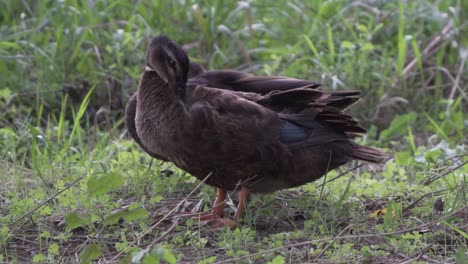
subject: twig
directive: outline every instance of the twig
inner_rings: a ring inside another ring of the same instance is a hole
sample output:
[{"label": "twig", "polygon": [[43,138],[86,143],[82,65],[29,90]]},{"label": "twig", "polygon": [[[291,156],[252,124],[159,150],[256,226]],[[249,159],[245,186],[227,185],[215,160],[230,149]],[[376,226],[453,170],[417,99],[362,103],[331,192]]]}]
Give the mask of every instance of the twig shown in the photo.
[{"label": "twig", "polygon": [[388,232],[372,234],[355,235],[351,235],[338,237],[330,237],[319,239],[301,242],[295,243],[290,244],[279,247],[272,248],[264,251],[247,255],[241,257],[224,260],[216,263],[233,263],[243,259],[254,257],[268,253],[288,248],[295,247],[303,246],[322,242],[331,240],[354,239],[377,237],[397,235],[405,233],[414,231],[437,223],[445,220],[465,210],[468,210],[468,206],[465,206],[445,216],[439,218],[433,221],[416,226],[411,228],[403,229],[398,231],[392,232]]},{"label": "twig", "polygon": [[416,261],[420,259],[424,254],[426,252],[434,245],[432,244],[430,244],[424,248],[416,253],[416,257],[413,258],[406,261],[400,263],[400,264],[404,264],[413,263],[411,262]]},{"label": "twig", "polygon": [[186,202],[191,195],[200,188],[205,181],[210,177],[212,173],[210,172],[191,192],[182,200],[171,210],[162,218],[147,230],[140,236],[140,240],[142,238],[150,232],[155,228],[161,223],[169,217],[172,213],[176,212],[181,205]]},{"label": "twig", "polygon": [[352,226],[350,225],[349,225],[341,231],[328,245],[324,248],[323,249],[314,259],[319,259],[332,244],[334,244],[335,241],[347,230]]},{"label": "twig", "polygon": [[461,164],[445,172],[439,176],[435,178],[430,178],[424,182],[423,181],[423,185],[428,185],[435,181],[436,180],[445,176],[449,174],[462,167],[468,163],[468,161],[466,161]]},{"label": "twig", "polygon": [[193,193],[199,189],[202,185],[212,174],[212,172],[210,172],[183,200],[182,200],[172,209],[158,221],[143,233],[139,238],[135,240],[122,250],[109,261],[112,262],[116,261],[118,257],[119,257],[129,248],[136,245],[138,241],[142,239],[142,238],[153,230],[160,224],[165,220],[169,218],[170,215],[177,211],[180,206],[187,201],[187,200]]},{"label": "twig", "polygon": [[363,166],[365,164],[360,164],[358,165],[353,167],[341,173],[335,177],[317,186],[317,188],[319,188],[323,185],[331,182],[349,173],[350,172],[355,170]]},{"label": "twig", "polygon": [[434,192],[430,192],[423,195],[415,201],[406,207],[402,210],[402,213],[408,210],[413,208],[416,204],[426,197],[430,196],[431,195],[435,195],[433,194],[444,192],[448,190],[449,189],[446,189],[442,190]]},{"label": "twig", "polygon": [[[439,49],[441,47],[442,47],[443,40],[446,36],[450,35],[453,31],[453,23],[449,23],[449,24],[445,26],[442,30],[441,34],[434,37],[431,41],[426,47],[421,54],[421,57],[425,57],[428,56]],[[413,60],[407,64],[405,68],[403,70],[402,75],[406,77],[407,78],[412,69],[416,66],[417,62],[417,58],[413,58]]]},{"label": "twig", "polygon": [[173,230],[177,225],[180,219],[175,219],[172,225],[162,234],[156,239],[154,239],[152,243],[147,246],[147,249],[151,249],[151,247],[158,243],[162,241],[162,239],[166,237],[169,233],[173,231]]},{"label": "twig", "polygon": [[25,214],[13,220],[9,225],[10,226],[14,225],[17,222],[26,217],[30,215],[49,202],[62,193],[66,190],[70,188],[74,185],[79,181],[85,177],[83,176],[74,181],[69,185],[50,197],[43,202],[41,203],[37,206],[29,211]]},{"label": "twig", "polygon": [[462,53],[462,57],[461,62],[459,67],[458,72],[454,81],[453,84],[448,100],[448,102],[446,110],[446,114],[449,115],[455,93],[458,87],[461,91],[460,84],[459,86],[461,76],[465,65],[466,60],[468,56],[468,50],[463,50]]}]

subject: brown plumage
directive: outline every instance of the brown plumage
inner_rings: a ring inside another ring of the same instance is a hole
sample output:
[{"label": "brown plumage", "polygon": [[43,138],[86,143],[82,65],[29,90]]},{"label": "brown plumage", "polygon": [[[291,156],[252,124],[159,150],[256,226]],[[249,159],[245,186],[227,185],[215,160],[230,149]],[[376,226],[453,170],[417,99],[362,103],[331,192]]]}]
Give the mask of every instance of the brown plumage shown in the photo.
[{"label": "brown plumage", "polygon": [[327,172],[355,159],[378,163],[385,162],[386,156],[381,151],[353,143],[351,139],[366,132],[352,117],[342,112],[358,100],[360,93],[356,91],[327,92],[318,90],[320,84],[311,81],[282,77],[262,77],[230,70],[205,72],[189,78],[188,74],[190,62],[184,51],[176,44],[163,35],[152,40],[147,53],[147,66],[139,84],[135,115],[130,115],[130,119],[135,120],[134,138],[146,152],[155,157],[171,161],[176,165],[199,179],[203,179],[211,173],[206,183],[218,188],[218,194],[211,217],[213,226],[233,226],[233,222],[223,218],[223,204],[226,190],[240,190],[240,203],[234,219],[241,217],[246,197],[251,192],[268,193],[281,189],[295,187],[316,180]]},{"label": "brown plumage", "polygon": [[[143,150],[153,157],[160,160],[164,161],[168,161],[168,159],[164,157],[151,152],[151,151],[142,144],[140,139],[136,131],[135,123],[135,119],[137,103],[137,91],[129,99],[126,106],[125,113],[125,123],[129,134],[137,143]],[[190,62],[188,77],[194,77],[198,75],[204,71],[202,67],[198,63]]]}]

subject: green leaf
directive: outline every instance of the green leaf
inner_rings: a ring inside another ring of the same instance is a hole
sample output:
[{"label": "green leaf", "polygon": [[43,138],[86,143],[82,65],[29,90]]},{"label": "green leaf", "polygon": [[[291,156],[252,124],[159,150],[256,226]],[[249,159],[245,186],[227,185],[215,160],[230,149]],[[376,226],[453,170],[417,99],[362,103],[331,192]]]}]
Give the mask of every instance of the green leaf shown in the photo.
[{"label": "green leaf", "polygon": [[80,263],[91,263],[91,260],[94,260],[98,258],[103,255],[103,254],[100,243],[96,244],[97,243],[92,243],[94,244],[91,244],[81,253],[80,258]]},{"label": "green leaf", "polygon": [[349,41],[342,41],[341,44],[342,47],[346,49],[354,49],[354,47],[355,47],[353,43]]},{"label": "green leaf", "polygon": [[402,166],[408,166],[414,163],[414,158],[411,154],[411,153],[406,151],[402,151],[400,152],[395,153],[395,159],[397,163],[398,164]]},{"label": "green leaf", "polygon": [[284,264],[285,262],[285,258],[283,256],[279,255],[272,260],[273,261],[268,262],[268,264]]},{"label": "green leaf", "polygon": [[36,254],[33,258],[33,263],[42,263],[46,261],[46,257],[43,254],[39,253],[40,254]]},{"label": "green leaf", "polygon": [[167,250],[166,250],[163,256],[163,259],[170,264],[174,264],[178,261],[177,260],[175,256],[172,252],[173,251]]},{"label": "green leaf", "polygon": [[425,160],[428,162],[435,162],[437,159],[437,157],[442,157],[444,153],[443,152],[439,147],[438,149],[432,150],[427,151],[424,155],[425,155]]},{"label": "green leaf", "polygon": [[208,264],[213,263],[217,260],[217,256],[213,256],[206,258],[198,262],[198,264]]},{"label": "green leaf", "polygon": [[10,89],[6,88],[2,89],[0,89],[0,98],[8,99],[11,95],[11,93]]},{"label": "green leaf", "polygon": [[461,264],[468,263],[468,257],[465,253],[465,250],[463,248],[459,248],[456,253],[455,258],[456,264]]},{"label": "green leaf", "polygon": [[95,176],[93,176],[87,181],[88,192],[90,196],[94,196],[104,194],[116,189],[123,185],[125,181],[125,179],[123,175],[119,173],[114,171],[115,172],[111,172],[104,176],[99,178]]},{"label": "green leaf", "polygon": [[51,244],[50,244],[48,248],[48,253],[52,255],[60,255],[59,245],[55,243]]},{"label": "green leaf", "polygon": [[381,139],[385,140],[389,140],[397,136],[399,136],[407,132],[407,127],[413,123],[416,119],[416,113],[412,112],[404,115],[398,116],[392,120],[390,127],[382,131],[380,135]]},{"label": "green leaf", "polygon": [[143,264],[156,264],[160,263],[160,261],[158,257],[154,255],[148,255],[144,257],[142,261]]},{"label": "green leaf", "polygon": [[357,28],[358,30],[362,32],[368,32],[368,29],[365,25],[359,24],[358,23]]},{"label": "green leaf", "polygon": [[373,44],[369,43],[365,43],[361,48],[362,51],[372,51],[376,48],[375,47]]},{"label": "green leaf", "polygon": [[16,133],[12,130],[14,129],[8,128],[0,128],[0,135],[2,138],[6,140],[15,138],[16,137]]},{"label": "green leaf", "polygon": [[148,211],[142,208],[133,209],[128,211],[128,207],[117,212],[111,214],[105,218],[104,223],[106,225],[111,225],[115,224],[121,219],[123,219],[127,221],[132,221],[138,219],[147,217],[150,213]]},{"label": "green leaf", "polygon": [[65,217],[65,222],[67,226],[66,229],[68,231],[73,230],[73,229],[84,225],[88,223],[89,217],[90,216],[81,216],[75,213],[71,213],[66,216]]}]

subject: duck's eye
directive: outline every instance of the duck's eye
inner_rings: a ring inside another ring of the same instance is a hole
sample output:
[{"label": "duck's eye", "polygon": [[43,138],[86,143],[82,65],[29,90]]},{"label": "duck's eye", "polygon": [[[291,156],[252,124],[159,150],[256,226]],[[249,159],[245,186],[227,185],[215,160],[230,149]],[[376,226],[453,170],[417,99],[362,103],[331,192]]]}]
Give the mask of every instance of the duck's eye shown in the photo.
[{"label": "duck's eye", "polygon": [[176,66],[176,62],[174,60],[170,59],[169,60],[169,66],[173,68],[175,71]]}]

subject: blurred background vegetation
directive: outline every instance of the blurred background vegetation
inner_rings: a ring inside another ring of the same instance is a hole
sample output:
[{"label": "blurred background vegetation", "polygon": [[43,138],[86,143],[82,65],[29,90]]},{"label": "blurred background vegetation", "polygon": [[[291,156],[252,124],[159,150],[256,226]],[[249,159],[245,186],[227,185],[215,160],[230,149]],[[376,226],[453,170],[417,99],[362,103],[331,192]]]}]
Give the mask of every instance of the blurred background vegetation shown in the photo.
[{"label": "blurred background vegetation", "polygon": [[[38,116],[36,112],[41,107],[49,113],[59,115],[63,96],[68,95],[71,102],[79,103],[91,86],[95,86],[90,114],[94,114],[102,106],[110,109],[115,117],[120,117],[127,98],[135,89],[144,61],[144,52],[151,36],[166,34],[187,48],[192,59],[210,69],[232,68],[260,74],[282,75],[320,81],[329,89],[358,89],[363,91],[363,101],[354,110],[361,120],[374,124],[380,129],[386,128],[396,114],[411,112],[426,113],[437,121],[444,120],[453,107],[466,106],[467,70],[465,65],[468,41],[467,16],[468,4],[463,0],[443,1],[312,1],[277,1],[273,3],[262,1],[241,2],[212,0],[199,2],[195,1],[37,1],[1,1],[0,85],[2,101],[2,123],[9,124],[26,114],[31,118],[47,119],[45,115]],[[464,122],[459,118],[453,122]]]},{"label": "blurred background vegetation", "polygon": [[[38,200],[42,200],[84,175],[88,177],[97,171],[129,171],[125,177],[141,177],[127,182],[124,193],[141,197],[141,187],[145,193],[174,191],[176,183],[143,173],[150,162],[139,163],[120,153],[133,148],[134,158],[139,149],[124,137],[123,114],[126,101],[135,90],[144,66],[144,54],[151,37],[161,34],[167,35],[185,48],[192,59],[209,70],[228,68],[246,71],[262,75],[280,75],[319,81],[329,90],[357,89],[362,91],[363,99],[350,110],[370,131],[362,141],[388,150],[395,158],[391,163],[408,175],[407,184],[399,186],[402,194],[406,192],[405,188],[414,183],[414,189],[434,169],[444,167],[437,162],[457,156],[459,162],[466,162],[468,81],[468,0],[370,1],[324,0],[313,1],[297,0],[286,1],[158,0],[149,1],[73,0],[7,0],[0,2],[0,171],[5,177],[0,177],[0,201],[1,223],[10,223],[36,206]],[[84,202],[87,196],[76,191],[77,201],[71,202],[73,195],[58,201],[38,215],[63,215],[78,208],[89,213],[95,222],[95,203]],[[466,182],[467,177],[453,174],[454,180],[436,187],[443,194]],[[459,190],[457,198],[451,197],[454,209],[466,203],[466,190]],[[14,241],[16,230],[4,227],[0,232],[4,237],[3,243]],[[381,177],[388,180],[392,179],[394,169]],[[117,207],[105,204],[107,214]],[[86,192],[86,183],[75,187]],[[154,189],[144,183],[158,182]],[[56,260],[53,254],[49,261]]]}]

